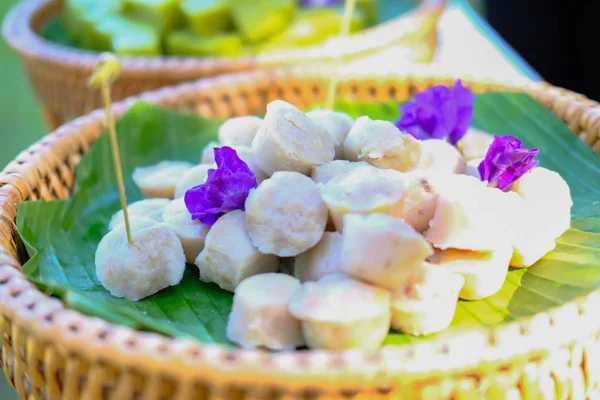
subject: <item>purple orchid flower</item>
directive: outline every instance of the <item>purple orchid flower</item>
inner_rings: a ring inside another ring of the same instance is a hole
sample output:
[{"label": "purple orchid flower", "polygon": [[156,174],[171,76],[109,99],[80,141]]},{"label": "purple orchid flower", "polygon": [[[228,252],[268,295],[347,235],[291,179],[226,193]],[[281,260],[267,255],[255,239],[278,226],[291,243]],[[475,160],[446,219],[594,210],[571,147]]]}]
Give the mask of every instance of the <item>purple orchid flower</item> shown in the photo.
[{"label": "purple orchid flower", "polygon": [[205,183],[190,189],[185,193],[184,200],[186,207],[192,216],[192,220],[198,220],[206,225],[211,226],[224,214],[233,210],[244,210],[246,199],[251,190],[257,187],[257,182],[255,176],[246,163],[240,159],[234,149],[225,146],[220,148],[214,148],[214,153],[217,169],[209,169],[207,179]]},{"label": "purple orchid flower", "polygon": [[402,131],[410,134],[417,139],[421,140],[432,139],[449,139],[454,146],[464,136],[472,120],[475,97],[472,92],[463,86],[461,80],[457,80],[451,88],[441,85],[436,85],[415,95],[413,101],[407,103],[401,107],[402,114],[400,119],[396,122],[396,126]]},{"label": "purple orchid flower", "polygon": [[538,165],[538,161],[534,159],[539,153],[539,149],[534,149],[530,150],[522,146],[521,141],[514,137],[510,136],[495,136],[493,141],[488,150],[484,159],[477,168],[479,172],[482,180],[488,182],[488,186],[497,188],[504,191],[510,188],[512,184],[522,176],[533,168]]}]

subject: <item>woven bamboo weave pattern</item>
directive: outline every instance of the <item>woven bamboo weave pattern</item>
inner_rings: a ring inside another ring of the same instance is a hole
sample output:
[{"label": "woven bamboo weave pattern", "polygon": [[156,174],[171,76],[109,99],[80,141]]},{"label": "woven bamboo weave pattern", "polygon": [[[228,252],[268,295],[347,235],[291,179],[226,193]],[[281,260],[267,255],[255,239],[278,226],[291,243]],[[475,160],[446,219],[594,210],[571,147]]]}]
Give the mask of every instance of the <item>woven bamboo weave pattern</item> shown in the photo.
[{"label": "woven bamboo weave pattern", "polygon": [[[294,51],[278,51],[255,57],[223,58],[171,57],[126,57],[122,59],[123,75],[113,86],[113,96],[116,101],[150,90],[204,77],[227,73],[257,69],[268,69],[284,64],[289,66],[301,63],[329,63],[334,56],[341,55],[347,60],[362,59],[371,56],[385,48],[398,47],[402,57],[408,61],[425,63],[431,61],[437,44],[437,22],[445,4],[445,0],[427,0],[422,7],[409,15],[351,36],[351,43],[346,39]],[[9,14],[3,26],[3,34],[12,48],[21,56],[33,87],[43,103],[46,118],[51,129],[73,118],[90,112],[102,106],[100,95],[86,86],[87,79],[99,59],[99,53],[60,46],[46,41],[38,35],[45,25],[59,15],[64,0],[29,0],[20,4]]]},{"label": "woven bamboo weave pattern", "polygon": [[[112,325],[65,308],[59,300],[48,297],[26,280],[20,269],[24,256],[14,222],[19,202],[30,199],[65,199],[71,194],[75,166],[104,128],[104,117],[102,111],[96,111],[64,126],[20,154],[0,175],[0,304],[1,364],[8,378],[22,399],[149,400],[230,400],[453,399],[598,399],[600,395],[600,320],[596,317],[600,304],[600,293],[596,292],[545,313],[488,329],[482,328],[439,337],[416,345],[384,348],[377,353],[312,351],[273,354],[261,351],[236,351],[181,339],[177,340]],[[333,72],[341,76],[340,94],[363,101],[404,100],[414,91],[439,83],[450,83],[454,78],[431,69],[422,68],[399,75],[316,70],[255,72],[209,79],[141,95],[142,100],[181,110],[188,110],[204,115],[225,117],[263,112],[269,100],[281,97],[300,106],[324,100],[328,76]],[[522,89],[533,95],[584,140],[599,150],[600,105],[582,96],[544,84],[527,82],[505,83],[466,76],[463,81],[475,92]],[[121,115],[134,101],[130,99],[114,107]]]}]

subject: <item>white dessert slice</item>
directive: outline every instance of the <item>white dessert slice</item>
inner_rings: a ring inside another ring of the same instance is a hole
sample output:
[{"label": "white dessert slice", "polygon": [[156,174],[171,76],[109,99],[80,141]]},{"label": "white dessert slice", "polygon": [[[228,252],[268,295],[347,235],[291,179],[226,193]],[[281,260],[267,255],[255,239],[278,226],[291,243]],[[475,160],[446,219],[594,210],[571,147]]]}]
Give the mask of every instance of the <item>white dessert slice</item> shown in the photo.
[{"label": "white dessert slice", "polygon": [[342,239],[340,265],[341,272],[378,286],[392,290],[402,285],[415,271],[419,269],[424,261],[433,254],[433,249],[423,236],[417,232],[403,221],[383,214],[369,214],[371,215],[347,214],[344,218],[344,233]]},{"label": "white dessert slice", "polygon": [[226,331],[228,339],[246,349],[262,347],[272,350],[292,350],[304,344],[300,321],[295,318],[289,311],[289,305],[292,298],[300,289],[301,285],[297,279],[288,275],[273,273],[265,273],[247,278],[239,284],[234,295],[232,308],[228,321]]},{"label": "white dessert slice", "polygon": [[314,109],[306,113],[307,116],[313,120],[328,132],[331,136],[335,143],[335,159],[344,159],[344,143],[347,136],[355,121],[352,117],[342,112],[337,112],[326,109]]},{"label": "white dessert slice", "polygon": [[432,139],[420,141],[420,157],[414,169],[423,169],[451,173],[462,173],[465,167],[465,162],[462,156],[456,148],[444,140]]},{"label": "white dessert slice", "polygon": [[420,158],[420,143],[412,136],[401,132],[395,125],[387,121],[373,120],[366,116],[357,119],[350,131],[344,143],[345,159],[352,161],[364,161],[378,168],[393,169],[403,172],[415,168]]},{"label": "white dessert slice", "polygon": [[430,262],[444,268],[463,276],[466,282],[460,292],[459,297],[466,300],[479,300],[490,296],[498,292],[503,285],[507,274],[510,260],[512,256],[512,248],[507,246],[496,251],[484,252],[477,252],[465,250],[450,249],[436,253],[430,258]]},{"label": "white dessert slice", "polygon": [[525,174],[514,183],[510,190],[520,195],[525,201],[531,211],[535,210],[538,213],[545,216],[548,221],[546,228],[549,234],[559,236],[570,228],[572,200],[569,187],[565,180],[557,173],[542,167],[535,167],[529,172]]},{"label": "white dessert slice", "polygon": [[467,175],[472,176],[478,179],[482,179],[478,169],[479,166],[483,160],[483,158],[473,158],[467,162],[463,171],[463,174]]},{"label": "white dessert slice", "polygon": [[484,158],[488,150],[494,139],[494,136],[485,132],[473,128],[469,128],[461,140],[457,143],[457,147],[461,152],[466,161],[476,158]]},{"label": "white dessert slice", "polygon": [[518,239],[514,247],[513,255],[510,261],[510,266],[514,268],[525,268],[533,265],[548,253],[556,248],[556,235],[540,234],[540,228],[547,224],[547,220],[535,215],[531,215],[522,221],[521,228],[522,230],[518,232]]},{"label": "white dessert slice", "polygon": [[[129,218],[146,217],[158,222],[162,222],[163,220],[162,215],[166,206],[172,201],[166,198],[150,198],[137,201],[128,205],[127,208]],[[109,229],[112,229],[118,225],[124,224],[124,214],[123,210],[120,210],[111,217],[109,224]]]},{"label": "white dessert slice", "polygon": [[401,332],[417,336],[430,334],[446,329],[451,323],[455,313],[459,293],[464,284],[464,278],[460,275],[438,266],[434,266],[424,263],[421,270],[417,273],[404,285],[396,290],[392,295],[391,309],[392,313],[392,328]]},{"label": "white dessert slice", "polygon": [[228,213],[219,218],[211,228],[206,236],[204,248],[195,261],[200,271],[200,280],[215,283],[225,290],[234,292],[239,283],[250,276],[277,271],[279,267],[279,259],[275,256],[261,253],[253,245],[245,225],[245,212],[236,210]]},{"label": "white dessert slice", "polygon": [[378,349],[389,332],[390,322],[390,299],[391,295],[389,291],[353,279],[342,274],[337,273],[325,276],[316,282],[306,282],[293,298],[289,308],[293,316],[302,321],[302,329],[306,343],[310,348],[338,350],[347,349],[362,349],[372,351]]},{"label": "white dessert slice", "polygon": [[253,142],[252,147],[257,157],[258,166],[269,176],[278,171],[294,171],[308,176],[312,167],[332,161],[334,157],[334,141],[327,131],[292,105],[280,100],[275,100],[268,104],[265,118]]},{"label": "white dessert slice", "polygon": [[404,174],[404,178],[406,183],[406,188],[403,197],[403,202],[402,211],[398,217],[402,218],[407,224],[414,228],[417,232],[422,233],[426,231],[429,227],[429,223],[433,219],[437,202],[438,192],[434,184],[439,181],[440,177],[436,171],[422,170],[414,170]]},{"label": "white dessert slice", "polygon": [[317,281],[321,278],[329,274],[340,272],[340,260],[342,248],[342,235],[337,232],[325,232],[322,238],[317,245],[296,257],[294,268],[294,274],[301,282],[312,281]]},{"label": "white dessert slice", "polygon": [[315,183],[320,183],[325,184],[332,180],[338,180],[346,176],[356,170],[364,168],[372,171],[376,168],[367,163],[362,161],[358,162],[353,162],[345,160],[334,160],[334,161],[312,168],[311,177]]},{"label": "white dessert slice", "polygon": [[[377,169],[364,161],[357,162],[353,162],[345,160],[335,160],[317,167],[313,167],[311,174],[311,177],[316,184],[325,184],[331,181],[339,181],[355,171],[359,169],[365,169],[371,171],[377,171]],[[336,229],[334,221],[330,215],[326,229],[328,231],[335,231]]]},{"label": "white dessert slice", "polygon": [[244,146],[237,146],[233,147],[236,152],[238,156],[241,160],[245,162],[254,175],[256,179],[258,184],[262,183],[262,182],[269,177],[262,171],[258,165],[256,156],[252,148]]},{"label": "white dessert slice", "polygon": [[215,164],[214,149],[217,148],[221,147],[224,145],[219,142],[215,141],[211,141],[206,145],[202,151],[201,160],[201,164]]},{"label": "white dessert slice", "polygon": [[145,198],[166,198],[173,199],[175,188],[187,171],[192,168],[192,164],[186,162],[174,161],[162,161],[161,163],[146,167],[139,167],[134,170],[132,178],[135,183],[140,189]]},{"label": "white dessert slice", "polygon": [[186,192],[190,189],[197,186],[204,184],[206,182],[208,175],[208,171],[211,169],[215,169],[218,167],[214,164],[202,164],[194,167],[190,169],[185,173],[180,181],[177,185],[174,192],[174,198],[176,199],[184,197]]},{"label": "white dessert slice", "polygon": [[203,250],[205,243],[205,239],[211,227],[203,224],[197,220],[193,220],[191,215],[187,209],[183,197],[172,201],[165,209],[163,215],[164,222],[172,228],[180,240],[188,263],[193,264],[199,254]]},{"label": "white dessert slice", "polygon": [[515,240],[515,229],[513,218],[514,212],[518,211],[521,199],[515,194],[488,187],[478,179],[467,175],[452,174],[441,178],[434,183],[438,193],[434,217],[430,222],[430,228],[425,234],[426,239],[437,248],[444,250],[450,248],[479,251],[488,251],[495,250],[505,245],[511,246]]},{"label": "white dessert slice", "polygon": [[246,214],[246,225],[253,243],[262,253],[273,254],[283,257],[293,257],[309,249],[319,242],[324,232],[328,218],[327,208],[321,197],[319,190],[311,179],[297,172],[280,171],[275,173],[272,177],[266,180],[256,189],[250,192],[245,204]]},{"label": "white dessert slice", "polygon": [[244,146],[251,147],[252,142],[262,123],[262,118],[255,116],[243,116],[241,117],[234,117],[227,120],[219,127],[218,134],[219,142],[226,146],[232,147],[237,146]]},{"label": "white dessert slice", "polygon": [[318,184],[322,199],[327,205],[332,220],[337,230],[343,233],[343,217],[349,213],[369,214],[378,212],[396,217],[401,217],[403,213],[403,198],[406,188],[406,181],[404,175],[394,170],[361,168],[353,171],[343,178],[330,181],[326,184]]},{"label": "white dessert slice", "polygon": [[516,181],[511,187],[511,191],[525,200],[525,211],[519,225],[519,239],[515,245],[513,258],[510,263],[512,267],[526,267],[531,266],[556,246],[555,240],[570,227],[572,200],[569,187],[559,174],[542,167],[535,167]]},{"label": "white dessert slice", "polygon": [[100,282],[113,296],[130,300],[136,301],[152,295],[167,287],[175,285],[181,281],[185,268],[185,256],[179,239],[169,226],[144,217],[130,218],[130,224],[133,243],[129,245],[124,224],[119,225],[105,235],[100,242],[95,254],[95,260],[96,274]]}]

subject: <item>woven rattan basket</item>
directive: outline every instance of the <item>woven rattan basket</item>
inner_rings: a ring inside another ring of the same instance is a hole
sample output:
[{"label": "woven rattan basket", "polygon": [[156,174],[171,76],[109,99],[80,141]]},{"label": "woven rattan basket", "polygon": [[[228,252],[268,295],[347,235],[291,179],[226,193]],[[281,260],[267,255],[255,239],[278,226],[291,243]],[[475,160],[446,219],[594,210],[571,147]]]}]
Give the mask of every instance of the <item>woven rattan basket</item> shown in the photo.
[{"label": "woven rattan basket", "polygon": [[[600,291],[547,312],[488,329],[483,328],[444,335],[420,344],[385,348],[374,354],[357,351],[336,352],[314,351],[271,353],[260,351],[239,351],[141,332],[118,326],[66,309],[59,300],[50,298],[26,280],[20,268],[24,260],[14,221],[19,202],[30,199],[63,199],[69,196],[73,186],[75,166],[104,128],[104,116],[100,110],[66,124],[25,151],[9,164],[0,176],[0,319],[2,368],[22,399],[152,400],[193,400],[424,399],[599,399],[600,393]],[[341,77],[340,95],[368,102],[405,99],[412,93],[436,83],[451,83],[454,78],[428,67],[402,73],[360,74],[351,70],[256,71],[232,76],[222,76],[143,94],[141,100],[205,115],[230,116],[264,112],[267,102],[280,97],[301,106],[324,100],[328,76],[334,73]],[[462,78],[473,91],[524,90],[536,98],[584,140],[599,149],[600,105],[576,94],[541,83],[503,83],[481,78]],[[114,106],[119,115],[133,103],[132,98]]]},{"label": "woven rattan basket", "polygon": [[[353,35],[344,40],[334,40],[325,44],[292,51],[279,51],[255,57],[213,59],[188,57],[130,57],[122,59],[123,77],[115,84],[113,96],[118,100],[161,87],[209,76],[258,68],[267,69],[285,64],[289,66],[308,63],[327,63],[341,54],[347,59],[363,59],[383,50],[389,51],[390,47],[396,47],[397,52],[392,56],[397,60],[426,63],[432,60],[437,44],[437,21],[444,8],[445,0],[427,0],[415,11],[384,24]],[[58,16],[65,0],[28,0],[22,2],[9,13],[3,25],[3,34],[11,47],[21,56],[34,89],[41,99],[47,122],[52,129],[72,118],[88,113],[102,105],[98,92],[86,88],[86,81],[99,59],[99,53],[69,48],[46,41],[38,34],[47,24]]]}]

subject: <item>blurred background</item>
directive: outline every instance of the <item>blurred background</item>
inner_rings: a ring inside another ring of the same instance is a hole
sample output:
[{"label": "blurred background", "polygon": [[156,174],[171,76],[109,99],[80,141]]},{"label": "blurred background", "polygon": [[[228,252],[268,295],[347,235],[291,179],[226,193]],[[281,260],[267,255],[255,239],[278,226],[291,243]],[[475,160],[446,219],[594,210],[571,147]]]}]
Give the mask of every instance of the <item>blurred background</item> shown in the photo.
[{"label": "blurred background", "polygon": [[[478,64],[481,68],[513,74],[520,74],[535,78],[537,72],[547,81],[585,94],[595,99],[600,99],[600,89],[595,73],[596,61],[591,54],[594,49],[596,18],[600,9],[600,0],[573,0],[569,2],[544,0],[468,0],[468,9],[452,9],[447,17],[440,22],[443,37],[439,59],[455,66]],[[47,132],[41,112],[40,105],[31,88],[18,57],[10,50],[4,41],[0,39],[0,124],[2,132],[2,145],[0,149],[0,165],[4,166],[20,152]],[[0,378],[0,400],[15,400],[16,395],[3,378]],[[0,5],[0,21],[17,1],[17,0],[1,0]],[[416,0],[396,0],[408,9],[416,4]],[[509,43],[509,48],[496,34],[494,30]],[[464,0],[450,0],[451,4],[460,3]]]},{"label": "blurred background", "polygon": [[583,94],[595,100],[600,100],[600,81],[597,74],[597,57],[594,52],[597,47],[597,18],[600,12],[600,0],[572,0],[567,2],[560,0],[487,0],[481,3],[483,15],[491,26],[548,82]]}]

